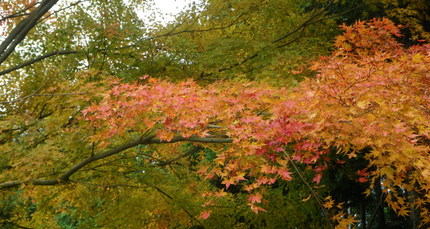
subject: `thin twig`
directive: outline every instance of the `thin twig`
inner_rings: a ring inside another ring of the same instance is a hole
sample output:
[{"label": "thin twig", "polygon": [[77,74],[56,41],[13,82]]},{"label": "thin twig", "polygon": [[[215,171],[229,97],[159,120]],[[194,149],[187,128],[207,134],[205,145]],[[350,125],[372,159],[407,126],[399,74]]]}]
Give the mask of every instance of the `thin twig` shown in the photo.
[{"label": "thin twig", "polygon": [[372,225],[375,219],[378,212],[378,210],[381,206],[383,201],[384,192],[381,192],[381,194],[379,198],[378,204],[375,209],[372,215],[371,220],[369,224],[368,228],[372,228]]},{"label": "thin twig", "polygon": [[0,102],[0,104],[16,103],[30,98],[32,97],[41,96],[60,96],[77,95],[83,95],[88,93],[56,93],[54,94],[32,94],[19,99],[14,100],[10,101],[6,101]]},{"label": "thin twig", "polygon": [[283,153],[285,154],[288,160],[293,166],[300,178],[305,184],[309,189],[317,201],[320,207],[327,219],[332,229],[333,228],[335,227],[332,224],[330,215],[324,207],[320,199],[320,197],[309,184],[305,179],[300,171],[293,161],[290,156],[287,152]]}]

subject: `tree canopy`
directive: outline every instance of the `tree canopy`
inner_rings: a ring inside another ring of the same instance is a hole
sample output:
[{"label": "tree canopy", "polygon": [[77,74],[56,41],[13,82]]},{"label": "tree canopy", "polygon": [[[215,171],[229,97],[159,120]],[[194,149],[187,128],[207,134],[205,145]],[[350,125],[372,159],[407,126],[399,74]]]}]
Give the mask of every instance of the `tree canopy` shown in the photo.
[{"label": "tree canopy", "polygon": [[347,228],[353,225],[359,228],[424,228],[430,226],[430,123],[430,45],[424,40],[428,38],[428,15],[418,13],[430,6],[424,1],[313,1],[257,0],[229,1],[210,0],[194,3],[172,22],[147,24],[152,18],[141,19],[138,12],[149,8],[151,1],[17,1],[5,1],[1,8],[0,20],[3,36],[0,51],[0,223],[4,228],[92,228],[96,227],[119,228],[226,228]]}]

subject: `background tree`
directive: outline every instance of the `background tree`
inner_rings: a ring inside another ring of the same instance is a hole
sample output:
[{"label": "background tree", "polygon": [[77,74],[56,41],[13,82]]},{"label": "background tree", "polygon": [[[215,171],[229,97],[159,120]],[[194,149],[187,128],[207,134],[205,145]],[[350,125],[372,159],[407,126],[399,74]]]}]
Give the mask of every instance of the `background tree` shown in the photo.
[{"label": "background tree", "polygon": [[413,1],[385,0],[364,0],[360,1],[339,1],[335,4],[334,4],[330,10],[334,14],[338,14],[341,12],[346,12],[337,19],[339,24],[343,23],[352,24],[357,20],[366,20],[378,17],[387,17],[398,24],[403,25],[402,31],[403,37],[400,38],[403,44],[410,45],[417,44],[417,41],[421,39],[429,41],[430,21],[430,17],[429,13],[430,5],[428,1],[422,0]]}]

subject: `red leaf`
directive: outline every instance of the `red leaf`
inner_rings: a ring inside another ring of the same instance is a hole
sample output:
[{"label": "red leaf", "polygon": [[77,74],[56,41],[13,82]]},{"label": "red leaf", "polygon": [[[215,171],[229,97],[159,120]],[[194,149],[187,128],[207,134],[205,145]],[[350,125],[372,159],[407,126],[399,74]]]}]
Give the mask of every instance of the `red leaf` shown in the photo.
[{"label": "red leaf", "polygon": [[212,210],[205,210],[201,212],[199,218],[203,219],[207,219],[211,214]]},{"label": "red leaf", "polygon": [[317,173],[313,179],[313,182],[316,182],[317,184],[320,183],[320,182],[322,178],[322,173],[318,173],[318,175]]},{"label": "red leaf", "polygon": [[363,183],[365,183],[369,180],[367,178],[363,177],[359,177],[358,180],[358,182]]},{"label": "red leaf", "polygon": [[278,172],[279,175],[281,175],[281,177],[285,180],[289,181],[292,180],[291,173],[292,172],[290,172],[286,169],[279,169]]},{"label": "red leaf", "polygon": [[359,176],[367,176],[371,173],[367,172],[367,169],[361,169],[363,170],[358,170],[357,173]]}]

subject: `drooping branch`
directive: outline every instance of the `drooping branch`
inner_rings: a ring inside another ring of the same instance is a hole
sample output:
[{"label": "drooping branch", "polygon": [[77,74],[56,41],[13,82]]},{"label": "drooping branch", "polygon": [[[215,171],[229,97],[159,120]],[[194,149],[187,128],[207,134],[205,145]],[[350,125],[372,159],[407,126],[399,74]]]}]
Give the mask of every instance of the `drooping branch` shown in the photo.
[{"label": "drooping branch", "polygon": [[68,183],[71,176],[87,165],[94,162],[108,157],[122,152],[126,150],[134,147],[140,145],[156,144],[167,143],[184,142],[186,141],[190,142],[211,143],[232,143],[233,141],[231,138],[195,137],[186,138],[181,136],[177,136],[169,141],[159,139],[154,137],[156,136],[154,135],[149,136],[141,137],[109,150],[108,151],[90,156],[78,163],[73,166],[57,178],[53,179],[36,179],[27,181],[17,180],[0,183],[0,189],[5,189],[10,188],[17,187],[23,184],[42,185],[42,186],[55,185],[63,183]]},{"label": "drooping branch", "polygon": [[31,29],[37,24],[38,20],[52,8],[59,0],[43,0],[37,8],[30,13],[28,17],[20,21],[0,45],[0,65],[6,60],[15,49],[18,44],[22,42]]}]

